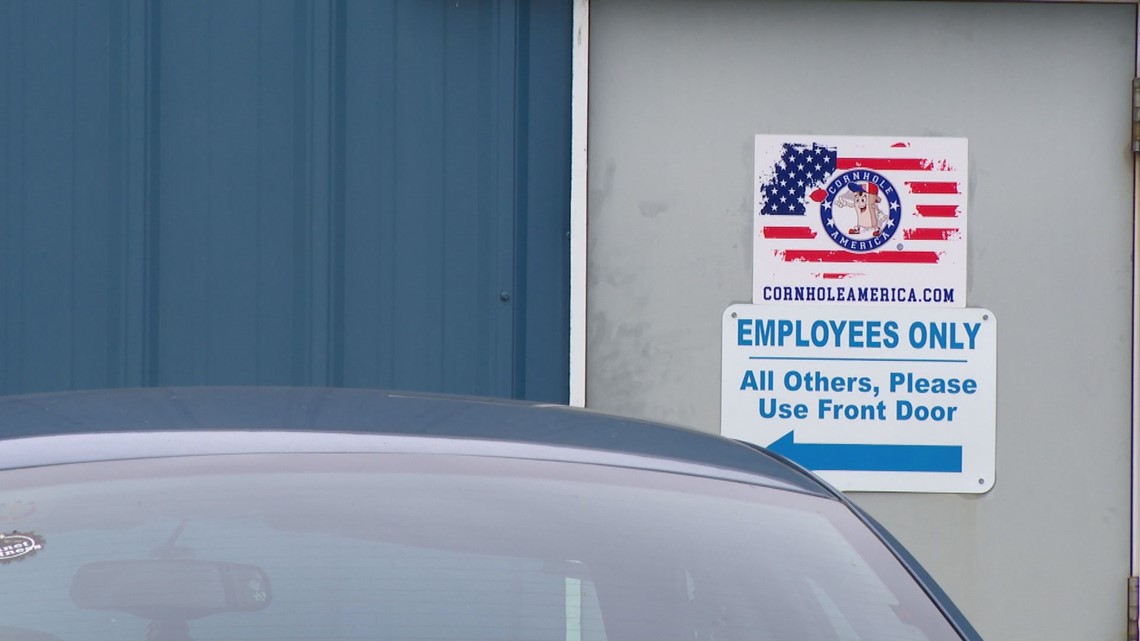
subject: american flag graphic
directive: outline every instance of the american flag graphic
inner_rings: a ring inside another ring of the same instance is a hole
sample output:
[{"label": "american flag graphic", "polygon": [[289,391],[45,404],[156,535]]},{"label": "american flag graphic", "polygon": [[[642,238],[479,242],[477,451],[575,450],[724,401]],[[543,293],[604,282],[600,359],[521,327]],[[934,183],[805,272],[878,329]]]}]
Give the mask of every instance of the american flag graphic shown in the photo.
[{"label": "american flag graphic", "polygon": [[808,192],[823,185],[825,180],[836,171],[837,153],[835,149],[820,146],[814,143],[810,146],[788,143],[783,143],[781,155],[774,168],[774,175],[761,185],[764,206],[762,213],[773,215],[804,215],[806,211],[805,197]]},{"label": "american flag graphic", "polygon": [[[754,249],[754,302],[773,302],[762,296],[761,287],[812,287],[821,285],[887,287],[952,287],[961,290],[953,305],[964,306],[966,257],[967,140],[955,138],[912,138],[813,136],[760,136],[756,138],[755,228]],[[861,251],[852,251],[850,241],[870,241],[870,233],[853,235],[855,209],[836,207],[828,211],[835,224],[826,227],[820,207],[830,208],[846,176],[859,177],[873,174],[886,179],[897,193],[898,229],[884,223],[880,234],[890,240],[876,240],[873,250],[867,242]],[[845,235],[849,244],[839,243]]]}]

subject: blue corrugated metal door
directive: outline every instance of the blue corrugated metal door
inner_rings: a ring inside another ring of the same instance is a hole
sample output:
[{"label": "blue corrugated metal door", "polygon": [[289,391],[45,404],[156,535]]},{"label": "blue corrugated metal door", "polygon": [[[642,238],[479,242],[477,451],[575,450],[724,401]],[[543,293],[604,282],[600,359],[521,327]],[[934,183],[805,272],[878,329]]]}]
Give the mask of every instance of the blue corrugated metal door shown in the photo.
[{"label": "blue corrugated metal door", "polygon": [[0,392],[138,385],[227,384],[303,384],[364,386],[565,400],[568,386],[568,217],[571,1],[230,0],[194,3],[139,0],[0,0],[0,248]]}]

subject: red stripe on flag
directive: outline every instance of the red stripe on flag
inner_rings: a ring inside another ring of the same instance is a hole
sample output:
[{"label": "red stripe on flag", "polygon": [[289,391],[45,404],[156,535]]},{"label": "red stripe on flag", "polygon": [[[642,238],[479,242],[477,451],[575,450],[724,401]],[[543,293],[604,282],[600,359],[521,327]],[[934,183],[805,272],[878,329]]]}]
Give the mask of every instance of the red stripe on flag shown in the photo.
[{"label": "red stripe on flag", "polygon": [[811,228],[807,227],[777,226],[765,226],[763,229],[763,236],[767,239],[811,239],[816,238],[816,234]]},{"label": "red stripe on flag", "polygon": [[959,210],[957,205],[921,205],[916,205],[916,212],[919,216],[928,217],[957,217]]},{"label": "red stripe on flag", "polygon": [[904,240],[949,240],[959,234],[960,230],[957,228],[917,228],[904,230]]},{"label": "red stripe on flag", "polygon": [[928,159],[910,158],[838,158],[836,162],[837,169],[846,170],[844,169],[862,168],[880,170],[902,170],[929,171],[934,169],[934,162]]},{"label": "red stripe on flag", "polygon": [[929,251],[902,251],[860,254],[838,250],[786,250],[782,252],[784,261],[791,262],[801,261],[806,262],[851,263],[901,263],[932,264],[938,262],[939,256],[937,252]]},{"label": "red stripe on flag", "polygon": [[909,181],[905,183],[909,188],[912,194],[959,194],[958,182],[913,181]]}]

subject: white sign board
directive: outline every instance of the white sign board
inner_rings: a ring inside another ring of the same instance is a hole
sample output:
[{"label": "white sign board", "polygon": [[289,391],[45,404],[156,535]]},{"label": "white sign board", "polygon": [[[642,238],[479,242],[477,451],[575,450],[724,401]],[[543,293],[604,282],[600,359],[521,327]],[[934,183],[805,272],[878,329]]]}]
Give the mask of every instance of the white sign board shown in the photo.
[{"label": "white sign board", "polygon": [[757,135],[755,141],[753,303],[900,305],[964,307],[966,303],[967,139],[955,138],[920,138]]},{"label": "white sign board", "polygon": [[985,308],[949,309],[749,305],[731,305],[723,315],[721,434],[764,446],[814,471],[841,490],[876,491],[982,493],[993,487],[995,468],[996,382],[996,317]]}]

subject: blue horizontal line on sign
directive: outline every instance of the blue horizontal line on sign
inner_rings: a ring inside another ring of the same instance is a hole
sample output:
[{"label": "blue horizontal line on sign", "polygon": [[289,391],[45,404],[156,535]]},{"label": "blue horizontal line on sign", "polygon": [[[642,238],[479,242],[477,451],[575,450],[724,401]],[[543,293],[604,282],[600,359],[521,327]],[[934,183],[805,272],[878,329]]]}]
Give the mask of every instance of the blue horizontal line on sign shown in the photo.
[{"label": "blue horizontal line on sign", "polygon": [[886,362],[909,363],[968,363],[969,361],[965,359],[933,359],[911,358],[880,358],[866,357],[862,358],[850,357],[792,357],[770,356],[750,356],[751,360],[801,361],[829,361],[852,362]]}]

